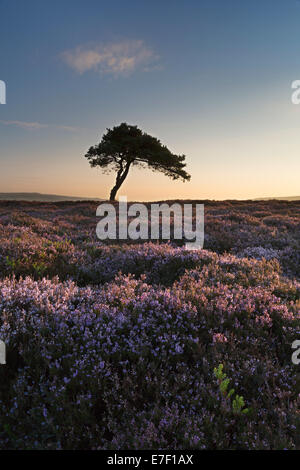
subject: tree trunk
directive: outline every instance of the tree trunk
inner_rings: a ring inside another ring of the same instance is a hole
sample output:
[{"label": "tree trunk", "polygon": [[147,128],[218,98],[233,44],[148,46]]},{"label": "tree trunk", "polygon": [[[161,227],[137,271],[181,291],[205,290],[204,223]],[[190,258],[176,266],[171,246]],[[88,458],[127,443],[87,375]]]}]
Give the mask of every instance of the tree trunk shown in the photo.
[{"label": "tree trunk", "polygon": [[116,196],[117,192],[123,183],[126,178],[128,174],[131,163],[132,162],[127,162],[124,171],[122,167],[120,169],[117,174],[116,182],[110,193],[110,201],[115,201]]},{"label": "tree trunk", "polygon": [[119,186],[118,188],[117,183],[112,189],[110,193],[110,201],[115,201],[117,190],[118,192]]}]

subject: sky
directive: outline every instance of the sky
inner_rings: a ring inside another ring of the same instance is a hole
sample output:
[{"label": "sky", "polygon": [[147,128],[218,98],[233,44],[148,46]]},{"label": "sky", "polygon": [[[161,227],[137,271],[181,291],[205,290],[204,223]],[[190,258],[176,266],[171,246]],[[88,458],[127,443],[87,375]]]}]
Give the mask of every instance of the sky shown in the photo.
[{"label": "sky", "polygon": [[300,78],[300,2],[296,0],[150,0],[141,1],[61,0],[0,0],[0,80],[6,83],[6,104],[0,104],[0,192],[37,192],[78,196],[107,198],[114,183],[114,174],[103,175],[99,169],[90,167],[84,156],[89,147],[99,142],[106,129],[124,122],[138,127],[161,140],[174,154],[186,154],[187,171],[191,174],[191,182],[172,181],[163,175],[146,170],[133,169],[119,192],[130,200],[193,199],[247,199],[259,197],[300,195],[300,106],[291,102],[291,83]]}]

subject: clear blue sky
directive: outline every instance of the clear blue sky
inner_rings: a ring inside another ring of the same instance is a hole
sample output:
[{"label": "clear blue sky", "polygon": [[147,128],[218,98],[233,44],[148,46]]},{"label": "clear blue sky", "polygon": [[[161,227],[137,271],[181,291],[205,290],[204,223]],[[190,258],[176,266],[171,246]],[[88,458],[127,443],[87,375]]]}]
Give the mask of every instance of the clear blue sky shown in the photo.
[{"label": "clear blue sky", "polygon": [[291,82],[300,78],[300,2],[296,0],[194,0],[134,1],[64,0],[40,1],[0,0],[0,78],[7,84],[7,105],[0,105],[0,192],[33,191],[74,195],[106,197],[114,177],[102,175],[99,170],[91,169],[83,156],[88,147],[99,141],[105,129],[124,121],[135,124],[159,138],[173,151],[187,155],[187,170],[193,175],[190,183],[171,182],[165,176],[146,171],[133,171],[121,192],[130,199],[142,200],[183,197],[221,199],[300,194],[300,106],[291,104]]}]

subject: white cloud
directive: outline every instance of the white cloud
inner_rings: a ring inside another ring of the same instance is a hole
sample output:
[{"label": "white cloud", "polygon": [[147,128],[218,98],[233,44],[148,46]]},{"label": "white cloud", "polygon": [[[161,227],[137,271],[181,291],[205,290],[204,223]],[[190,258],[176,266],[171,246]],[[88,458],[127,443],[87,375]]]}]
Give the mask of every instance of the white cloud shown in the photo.
[{"label": "white cloud", "polygon": [[44,124],[37,122],[31,122],[14,120],[10,121],[4,120],[0,120],[0,124],[14,126],[30,130],[36,130],[46,128],[54,128],[68,131],[73,132],[78,131],[78,128],[70,126],[65,126]]},{"label": "white cloud", "polygon": [[11,125],[19,127],[26,129],[39,129],[48,127],[48,125],[42,124],[37,122],[33,122],[17,121],[18,120],[12,121],[7,121],[1,120],[0,123],[6,125]]},{"label": "white cloud", "polygon": [[88,47],[80,46],[72,50],[66,51],[62,53],[63,60],[72,68],[81,74],[90,70],[97,70],[103,73],[116,75],[128,75],[140,68],[145,70],[150,68],[151,63],[155,62],[158,58],[150,48],[145,45],[143,41],[139,40],[126,41]]},{"label": "white cloud", "polygon": [[[61,125],[57,126],[53,126],[52,127],[56,127],[58,129],[65,130],[71,132],[76,132],[80,130],[78,127],[68,126],[64,125]],[[50,126],[48,126],[50,127],[52,126]]]}]

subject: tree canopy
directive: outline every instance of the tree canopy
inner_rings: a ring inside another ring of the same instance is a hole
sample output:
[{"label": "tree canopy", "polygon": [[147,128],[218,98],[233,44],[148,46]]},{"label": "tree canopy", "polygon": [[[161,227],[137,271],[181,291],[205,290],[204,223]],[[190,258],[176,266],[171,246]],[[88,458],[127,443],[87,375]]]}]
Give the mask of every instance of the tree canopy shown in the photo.
[{"label": "tree canopy", "polygon": [[92,167],[100,167],[106,173],[116,171],[116,182],[110,193],[110,200],[115,200],[117,192],[125,180],[131,166],[137,166],[143,168],[147,167],[154,171],[162,172],[164,174],[174,180],[180,179],[184,181],[190,180],[190,176],[185,170],[185,155],[178,155],[174,154],[156,138],[142,131],[136,126],[129,125],[126,123],[121,123],[120,125],[107,130],[106,134],[104,134],[100,143],[93,146],[89,149],[85,156]]}]

